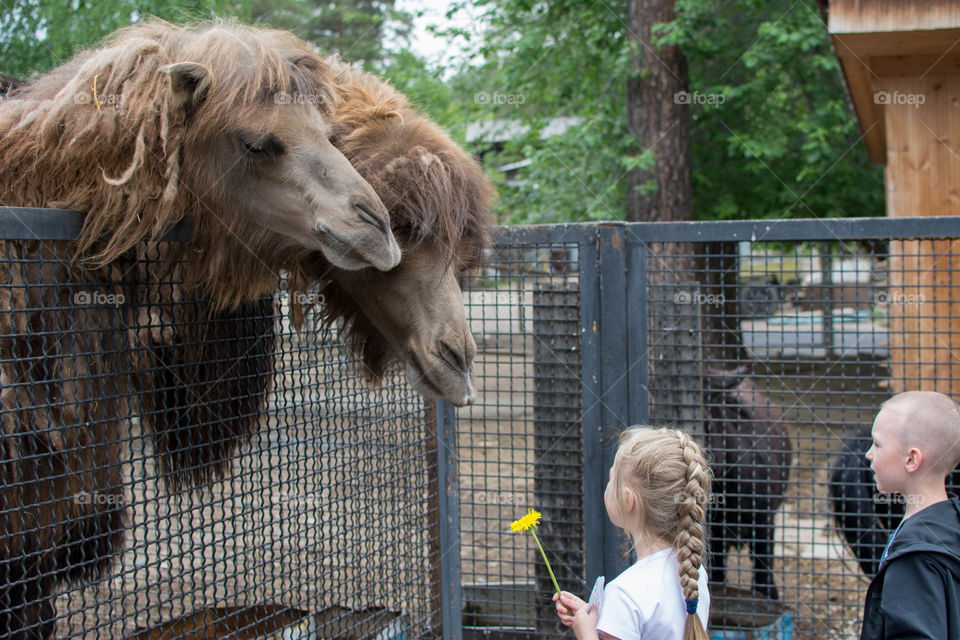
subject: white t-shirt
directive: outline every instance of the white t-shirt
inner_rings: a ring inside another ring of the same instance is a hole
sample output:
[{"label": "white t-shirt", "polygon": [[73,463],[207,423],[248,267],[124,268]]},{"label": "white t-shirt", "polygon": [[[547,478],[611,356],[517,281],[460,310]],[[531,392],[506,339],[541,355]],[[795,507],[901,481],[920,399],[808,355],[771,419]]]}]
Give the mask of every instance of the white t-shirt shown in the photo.
[{"label": "white t-shirt", "polygon": [[[597,629],[621,640],[682,640],[687,615],[683,595],[680,584],[678,559],[673,548],[668,548],[640,559],[611,582],[604,589]],[[706,629],[710,602],[705,569],[701,565],[699,573],[699,598],[697,613]]]}]

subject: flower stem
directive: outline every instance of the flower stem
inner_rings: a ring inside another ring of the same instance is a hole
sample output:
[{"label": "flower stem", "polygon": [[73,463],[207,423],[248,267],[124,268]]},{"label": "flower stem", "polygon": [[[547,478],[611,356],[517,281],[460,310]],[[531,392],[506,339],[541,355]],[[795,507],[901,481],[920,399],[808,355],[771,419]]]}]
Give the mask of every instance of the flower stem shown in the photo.
[{"label": "flower stem", "polygon": [[540,542],[534,530],[530,530],[533,536],[544,560],[549,574],[556,592],[559,596],[560,590],[557,582],[548,559]]}]

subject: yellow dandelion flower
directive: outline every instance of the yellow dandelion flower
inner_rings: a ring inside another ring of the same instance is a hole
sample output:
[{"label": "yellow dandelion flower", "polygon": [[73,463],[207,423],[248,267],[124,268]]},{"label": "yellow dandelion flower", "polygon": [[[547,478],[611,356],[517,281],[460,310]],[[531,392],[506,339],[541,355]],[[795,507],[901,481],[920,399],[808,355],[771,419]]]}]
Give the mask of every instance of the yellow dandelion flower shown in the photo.
[{"label": "yellow dandelion flower", "polygon": [[527,514],[510,524],[510,529],[512,533],[522,533],[536,528],[542,515],[535,510],[529,509]]},{"label": "yellow dandelion flower", "polygon": [[541,513],[533,509],[529,509],[526,515],[511,523],[510,527],[511,533],[523,533],[529,531],[532,535],[542,556],[555,589],[556,593],[559,594],[560,590],[546,554],[535,532],[541,518]]}]

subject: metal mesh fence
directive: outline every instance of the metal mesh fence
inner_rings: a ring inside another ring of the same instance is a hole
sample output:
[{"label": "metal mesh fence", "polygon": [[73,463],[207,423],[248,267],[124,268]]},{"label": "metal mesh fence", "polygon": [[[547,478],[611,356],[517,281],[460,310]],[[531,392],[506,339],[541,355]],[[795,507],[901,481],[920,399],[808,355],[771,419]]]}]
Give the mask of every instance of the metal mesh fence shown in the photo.
[{"label": "metal mesh fence", "polygon": [[476,372],[482,395],[477,404],[457,415],[461,522],[461,550],[465,636],[498,633],[506,637],[521,637],[532,630],[557,631],[557,622],[549,596],[553,588],[533,540],[511,533],[509,525],[535,506],[545,517],[538,530],[562,588],[579,593],[585,586],[583,550],[583,445],[581,423],[580,299],[578,244],[513,241],[496,245],[482,273],[465,282],[464,297],[471,328],[478,345]]},{"label": "metal mesh fence", "polygon": [[0,634],[11,637],[284,638],[562,637],[550,598],[553,588],[533,539],[508,533],[511,522],[533,507],[545,516],[538,533],[562,588],[586,597],[599,574],[611,579],[632,560],[629,548],[606,518],[602,496],[618,432],[632,423],[683,426],[703,439],[717,475],[710,517],[711,634],[733,639],[761,629],[771,638],[856,637],[865,590],[881,549],[904,507],[876,492],[862,454],[879,404],[896,391],[929,388],[960,396],[955,352],[960,314],[960,270],[954,250],[960,224],[945,219],[667,225],[586,225],[501,229],[483,270],[463,280],[464,302],[479,352],[473,369],[481,400],[455,415],[446,403],[425,403],[394,375],[379,390],[366,389],[336,330],[308,317],[306,332],[290,329],[285,291],[230,312],[214,312],[183,285],[180,269],[157,246],[140,250],[138,260],[91,272],[71,266],[65,242],[4,241],[0,266],[0,438]]},{"label": "metal mesh fence", "polygon": [[214,312],[183,287],[176,263],[165,263],[161,251],[143,249],[140,260],[96,272],[71,267],[66,243],[6,241],[0,266],[0,365],[3,369],[0,487],[0,636],[15,638],[85,637],[192,638],[425,638],[439,635],[437,456],[433,411],[396,376],[376,391],[365,388],[349,351],[337,339],[335,327],[293,331],[286,318],[287,297],[284,291],[233,312]]},{"label": "metal mesh fence", "polygon": [[[955,358],[960,322],[960,261],[955,250],[960,224],[943,220],[800,221],[774,224],[611,225],[591,228],[594,235],[573,240],[560,228],[503,230],[486,272],[471,282],[465,299],[479,349],[480,403],[458,416],[465,637],[562,637],[550,600],[552,590],[532,539],[507,534],[508,525],[530,506],[544,513],[541,538],[563,588],[586,598],[597,574],[613,576],[631,560],[618,539],[596,523],[615,433],[636,422],[682,427],[697,434],[706,445],[717,477],[710,509],[710,552],[706,561],[712,597],[710,632],[714,638],[858,638],[864,595],[889,534],[904,511],[895,498],[877,493],[864,454],[869,445],[869,430],[881,403],[897,391],[923,389],[960,396],[960,373]],[[599,447],[591,434],[602,431]]]}]

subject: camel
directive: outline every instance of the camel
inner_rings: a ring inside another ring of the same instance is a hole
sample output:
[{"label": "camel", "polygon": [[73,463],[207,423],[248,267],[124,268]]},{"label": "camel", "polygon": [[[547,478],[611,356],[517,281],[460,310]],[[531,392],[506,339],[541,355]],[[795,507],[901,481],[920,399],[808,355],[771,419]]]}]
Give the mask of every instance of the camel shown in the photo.
[{"label": "camel", "polygon": [[474,402],[477,394],[471,378],[476,346],[466,320],[459,280],[460,273],[477,268],[489,242],[484,229],[493,222],[489,207],[494,190],[479,164],[452,141],[438,126],[414,109],[404,95],[370,74],[355,69],[333,56],[326,60],[337,72],[335,84],[338,102],[334,143],[373,187],[388,208],[394,231],[404,251],[400,266],[388,272],[347,271],[318,257],[312,267],[313,279],[322,281],[325,306],[319,310],[327,322],[341,320],[371,382],[378,382],[393,363],[403,363],[408,382],[427,398],[445,398],[458,408]]},{"label": "camel", "polygon": [[[388,206],[392,227],[404,251],[401,263],[389,272],[341,269],[317,252],[290,266],[290,291],[318,290],[319,296],[296,298],[310,301],[290,306],[293,325],[300,328],[312,307],[322,324],[342,323],[340,332],[361,361],[367,382],[376,386],[394,363],[403,363],[409,384],[427,398],[445,398],[456,406],[467,406],[477,398],[470,372],[477,349],[466,320],[458,278],[461,272],[477,267],[488,242],[485,228],[493,221],[489,206],[494,190],[479,164],[455,144],[438,126],[412,108],[405,96],[370,74],[354,69],[334,56],[325,60],[336,72],[337,107],[332,139]],[[272,309],[268,301],[228,314],[189,321],[181,315],[175,323],[188,327],[179,340],[154,350],[159,381],[149,386],[161,391],[147,394],[154,430],[160,435],[161,471],[177,487],[197,487],[223,476],[235,451],[258,427],[258,400],[266,391],[272,371],[273,335],[269,319]],[[234,350],[245,355],[243,370],[232,367],[232,359],[222,355],[207,363],[189,346],[199,343],[214,343],[218,352]],[[181,313],[205,307],[199,299],[194,307],[181,305]]]},{"label": "camel", "polygon": [[[83,227],[76,244],[3,241],[6,260],[0,266],[0,352],[2,356],[0,459],[0,635],[12,638],[49,638],[54,632],[56,584],[86,581],[103,574],[121,548],[125,516],[121,449],[131,417],[153,407],[147,387],[161,370],[176,377],[154,353],[183,339],[176,318],[197,316],[188,301],[202,298],[209,314],[245,316],[270,304],[281,271],[317,254],[342,269],[393,269],[402,257],[383,202],[329,140],[335,103],[332,68],[302,42],[283,32],[226,24],[181,27],[155,22],[123,29],[34,82],[11,93],[0,104],[0,205],[71,208],[83,215]],[[185,243],[159,242],[161,232],[186,216],[192,225],[192,239]],[[270,378],[261,374],[262,387],[242,390],[248,410],[261,410]],[[267,331],[252,366],[272,366],[272,333]],[[148,412],[143,417],[147,426],[164,426]],[[230,352],[242,369],[243,352]],[[167,432],[156,430],[160,448]]]}]

